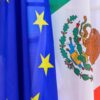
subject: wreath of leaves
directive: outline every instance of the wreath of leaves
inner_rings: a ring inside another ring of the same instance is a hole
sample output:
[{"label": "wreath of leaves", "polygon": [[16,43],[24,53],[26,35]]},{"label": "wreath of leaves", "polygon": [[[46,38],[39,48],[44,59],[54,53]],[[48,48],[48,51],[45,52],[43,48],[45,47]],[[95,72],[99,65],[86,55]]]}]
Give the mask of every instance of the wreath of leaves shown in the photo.
[{"label": "wreath of leaves", "polygon": [[[73,23],[77,18],[77,16],[75,15],[70,16],[67,20],[68,21],[64,24],[63,29],[63,31],[61,33],[62,35],[60,39],[59,38],[60,44],[60,50],[62,55],[65,60],[66,61],[64,61],[66,65],[67,65],[69,69],[74,71],[74,73],[85,81],[87,80],[91,80],[92,81],[93,80],[93,76],[92,75],[90,76],[87,74],[82,73],[79,68],[77,68],[75,67],[73,62],[71,58],[69,58],[67,53],[66,46],[65,41],[66,43],[66,34],[68,33],[69,25]],[[76,26],[73,30],[74,41],[76,44],[79,55],[78,58],[83,64],[85,69],[86,70],[90,71],[91,69],[91,65],[86,63],[86,59],[82,54],[82,47],[78,40],[80,38],[82,38],[78,36],[79,30]],[[83,23],[85,23],[84,21],[81,25],[82,28]],[[79,29],[82,30],[82,29],[83,28]]]}]

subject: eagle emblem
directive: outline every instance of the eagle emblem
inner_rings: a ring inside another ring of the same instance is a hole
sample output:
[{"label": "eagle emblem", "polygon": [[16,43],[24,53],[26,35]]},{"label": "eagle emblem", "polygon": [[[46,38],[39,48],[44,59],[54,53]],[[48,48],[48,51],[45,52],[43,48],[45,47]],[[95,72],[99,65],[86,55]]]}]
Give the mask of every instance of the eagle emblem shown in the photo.
[{"label": "eagle emblem", "polygon": [[[83,16],[83,20],[81,22],[78,18],[78,16],[74,15],[73,15],[69,17],[63,26],[63,28],[61,32],[61,36],[59,40],[60,44],[60,49],[62,56],[64,60],[65,65],[71,70],[73,70],[74,73],[78,76],[85,81],[90,80],[92,81],[93,79],[93,66],[98,58],[100,53],[100,35],[97,29],[93,28],[92,27],[90,23],[88,23],[87,16]],[[74,27],[71,32],[70,30],[71,24],[73,28],[74,25]]]}]

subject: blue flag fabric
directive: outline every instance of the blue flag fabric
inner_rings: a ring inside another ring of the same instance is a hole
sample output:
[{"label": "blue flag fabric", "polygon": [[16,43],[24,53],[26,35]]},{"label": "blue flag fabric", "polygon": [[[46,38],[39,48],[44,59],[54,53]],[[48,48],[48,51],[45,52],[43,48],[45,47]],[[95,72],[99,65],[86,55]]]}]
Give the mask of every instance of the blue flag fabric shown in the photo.
[{"label": "blue flag fabric", "polygon": [[51,24],[51,20],[49,4],[49,0],[20,0],[1,0],[0,3],[0,100],[58,100],[57,91],[56,79],[55,64],[54,50],[53,41],[52,31]]},{"label": "blue flag fabric", "polygon": [[0,1],[0,100],[5,100],[6,98],[6,91],[5,93],[6,90],[5,85],[6,81],[5,74],[5,65],[4,67],[5,63],[3,62],[5,62],[4,57],[5,59],[5,27],[4,29],[5,24],[6,20],[5,22],[5,16],[6,18],[5,13],[5,6],[4,8],[5,4],[3,2],[2,5]]},{"label": "blue flag fabric", "polygon": [[16,14],[16,29],[17,35],[16,33],[17,39],[17,58],[18,62],[17,60],[18,64],[18,79],[19,83],[18,81],[19,96],[19,100],[30,100],[31,93],[30,88],[31,90],[30,80],[31,82],[30,77],[30,69],[29,58],[29,54],[28,41],[28,37],[27,22],[27,15],[26,0],[15,0]]},{"label": "blue flag fabric", "polygon": [[17,44],[16,39],[17,39],[16,34],[17,34],[16,29],[16,20],[15,5],[15,1],[13,1],[9,3],[6,2],[6,4],[5,9],[6,7],[6,14],[5,12],[6,20],[5,18],[6,22],[5,24],[6,30],[6,52],[5,50],[6,54],[6,67],[5,65],[6,71],[6,98],[9,100],[14,100],[12,99],[17,100],[18,100],[19,96],[18,98],[18,71],[17,56],[17,46],[16,42]]},{"label": "blue flag fabric", "polygon": [[49,0],[28,0],[27,2],[28,6],[27,8],[28,14],[28,18],[29,36],[30,51],[31,69],[31,74],[32,92],[32,96],[31,100],[58,100],[57,92],[56,77],[55,66],[55,62],[53,40],[51,24],[51,20],[49,4]]},{"label": "blue flag fabric", "polygon": [[10,4],[4,0],[2,0],[0,3],[0,64],[1,62],[0,67],[0,72],[1,70],[0,77],[0,100],[7,100],[5,99],[14,100],[19,100],[18,97],[18,79],[17,62],[17,56],[16,47],[17,49],[16,44],[16,26],[15,9],[15,4],[13,0]]},{"label": "blue flag fabric", "polygon": [[26,12],[26,5],[25,7],[26,1],[24,0],[1,0],[0,3],[0,100],[30,100],[30,78],[29,65],[28,48],[28,39],[27,24],[26,22],[27,20],[25,16]]}]

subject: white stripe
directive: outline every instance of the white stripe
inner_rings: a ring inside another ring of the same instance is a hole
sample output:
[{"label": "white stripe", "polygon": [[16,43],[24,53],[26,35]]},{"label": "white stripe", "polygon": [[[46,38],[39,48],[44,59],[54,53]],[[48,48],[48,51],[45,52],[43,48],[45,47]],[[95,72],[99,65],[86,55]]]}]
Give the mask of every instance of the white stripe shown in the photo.
[{"label": "white stripe", "polygon": [[[90,21],[90,9],[89,0],[71,0],[70,3],[69,3],[65,5],[55,13],[52,16],[53,29],[54,43],[55,48],[56,64],[56,69],[57,79],[58,95],[58,100],[94,100],[93,89],[93,83],[89,81],[86,82],[84,81],[74,74],[74,72],[68,69],[64,62],[64,60],[62,56],[61,55],[59,47],[59,40],[61,36],[61,32],[63,28],[63,26],[69,16],[74,15],[78,15],[78,18],[83,21],[83,16],[86,15],[89,19]],[[74,26],[69,28],[71,28],[71,29],[69,33],[71,34],[73,27],[76,27]]]}]

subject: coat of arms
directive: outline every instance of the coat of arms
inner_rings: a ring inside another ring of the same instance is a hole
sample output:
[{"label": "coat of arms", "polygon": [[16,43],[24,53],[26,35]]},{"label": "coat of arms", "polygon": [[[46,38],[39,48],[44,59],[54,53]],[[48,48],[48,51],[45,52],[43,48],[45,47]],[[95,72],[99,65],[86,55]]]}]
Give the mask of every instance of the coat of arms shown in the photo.
[{"label": "coat of arms", "polygon": [[[64,59],[64,61],[67,66],[71,71],[72,69],[74,73],[81,78],[86,81],[87,80],[91,80],[92,82],[93,78],[93,74],[92,76],[93,70],[93,63],[94,65],[96,61],[99,56],[100,52],[100,35],[98,31],[96,30],[98,29],[92,28],[92,27],[90,23],[88,23],[87,18],[86,16],[83,17],[83,21],[78,20],[78,23],[76,20],[78,17],[75,15],[73,15],[69,17],[65,23],[63,27],[63,30],[61,32],[62,35],[61,36],[59,42],[60,40],[60,50],[62,55]],[[75,26],[73,30],[72,31],[71,33],[69,30],[71,24],[72,26],[72,23],[74,27]]]}]

